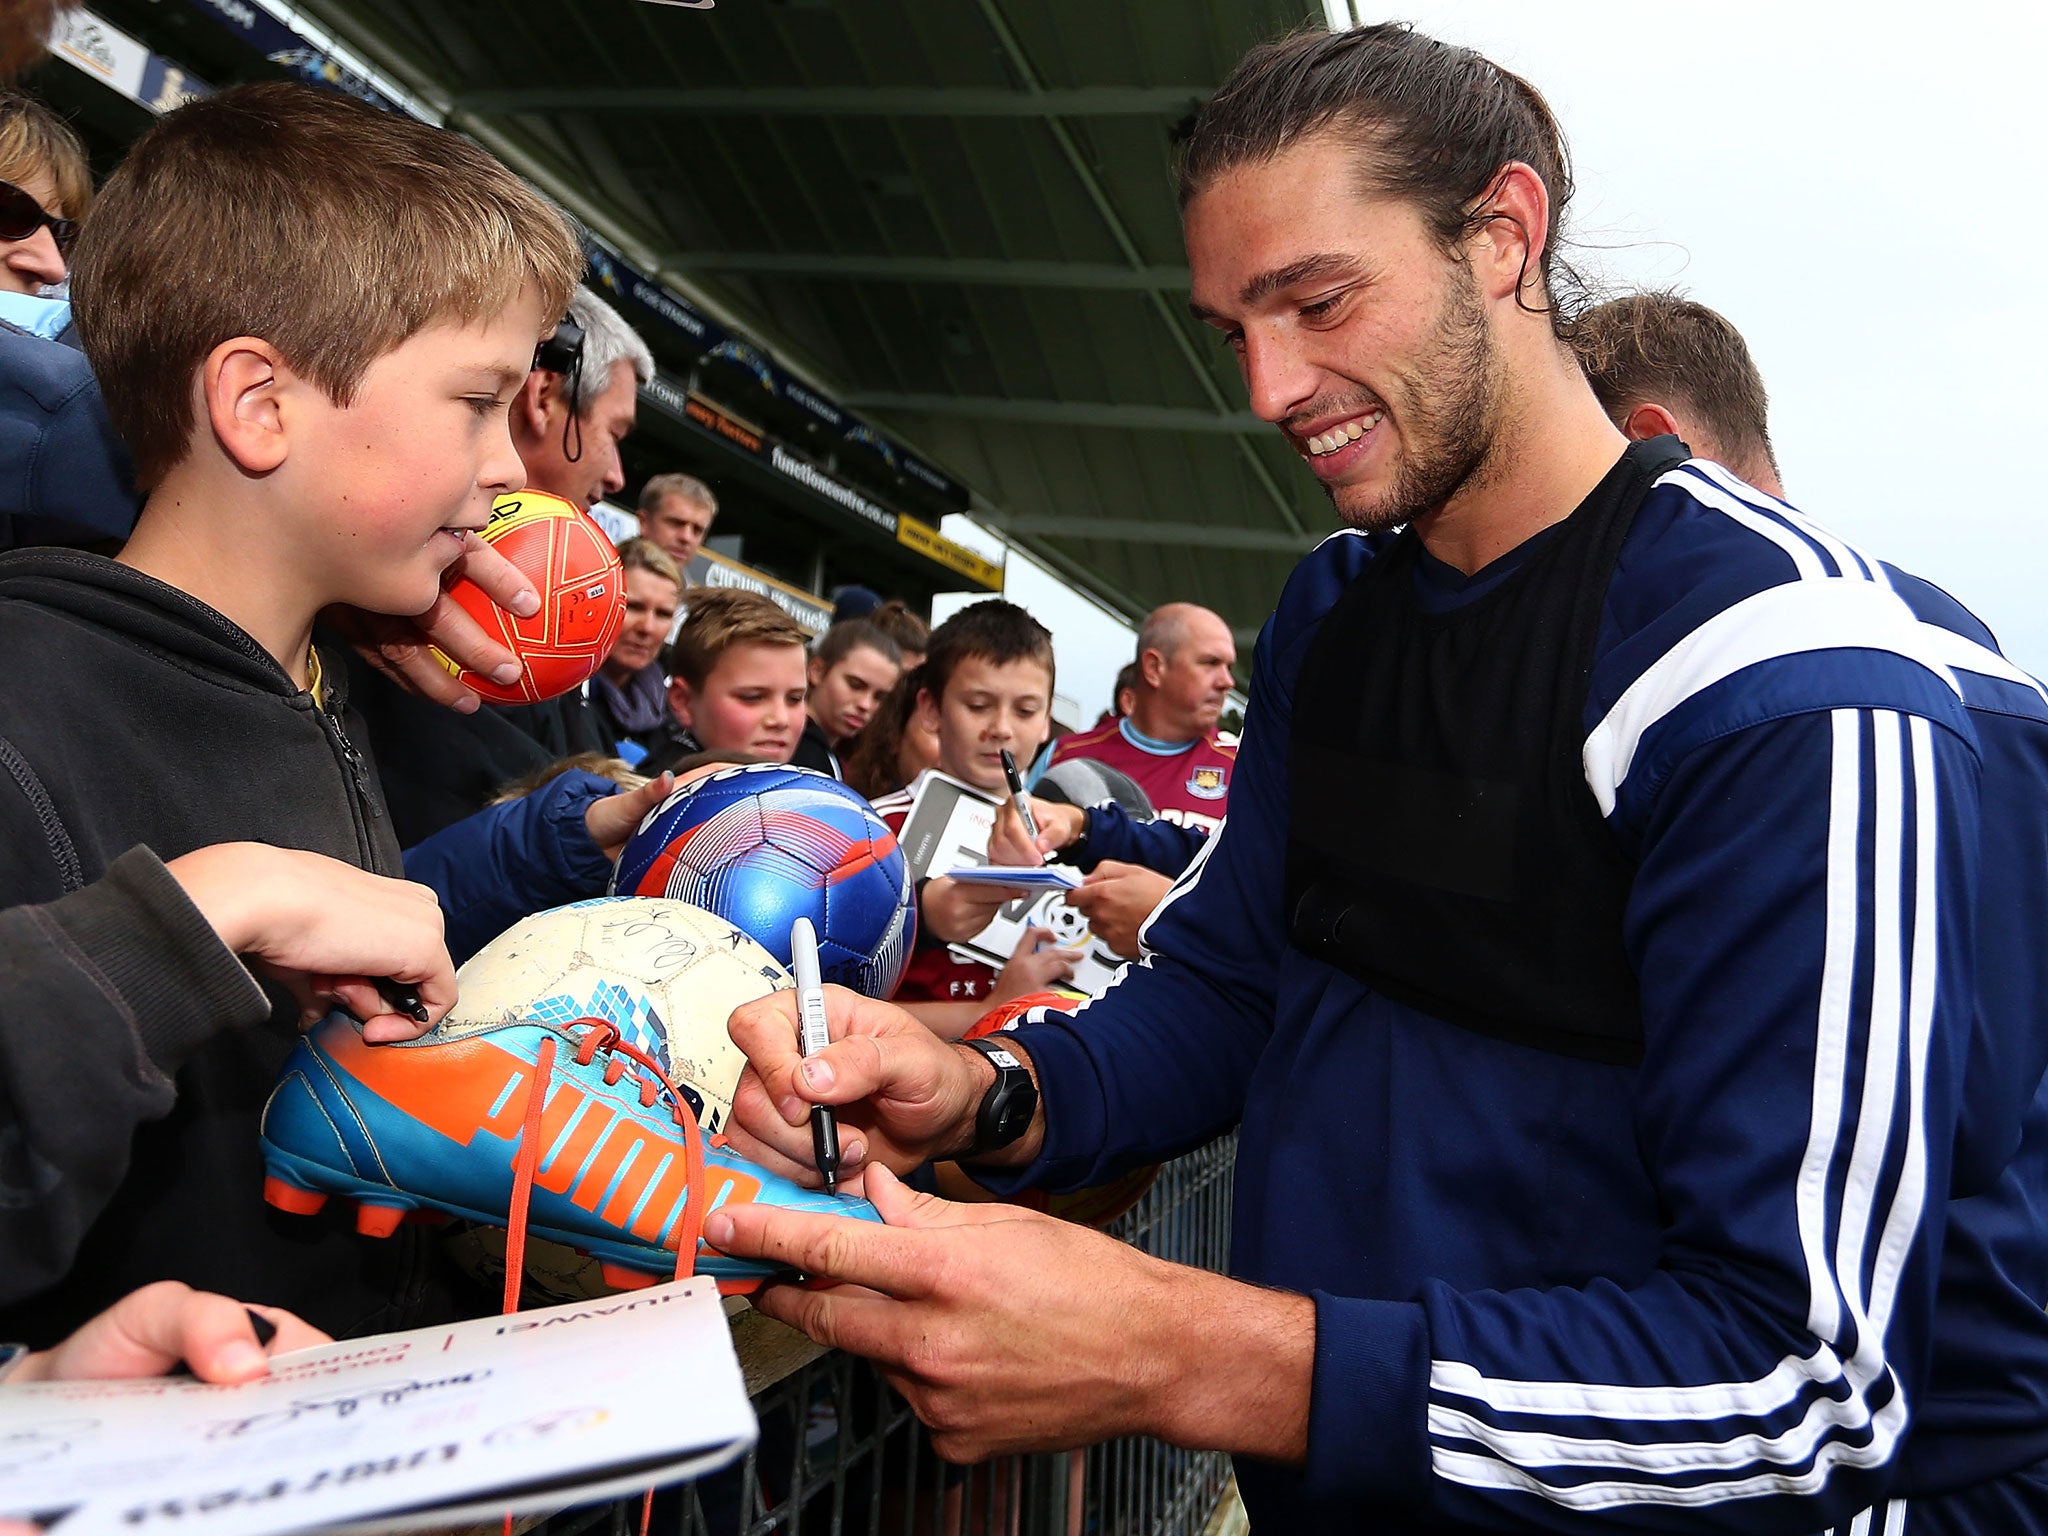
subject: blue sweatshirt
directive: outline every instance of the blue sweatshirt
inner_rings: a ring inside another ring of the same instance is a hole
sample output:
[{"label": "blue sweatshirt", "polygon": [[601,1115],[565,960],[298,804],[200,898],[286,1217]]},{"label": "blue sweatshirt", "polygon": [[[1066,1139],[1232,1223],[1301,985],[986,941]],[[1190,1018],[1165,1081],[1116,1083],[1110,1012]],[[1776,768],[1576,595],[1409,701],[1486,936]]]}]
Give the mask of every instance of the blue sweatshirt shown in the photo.
[{"label": "blue sweatshirt", "polygon": [[[1714,467],[1695,461],[1660,478],[1636,516],[1609,587],[1584,719],[1585,779],[1635,868],[1623,939],[1640,983],[1646,1053],[1637,1067],[1590,1063],[1478,1036],[1398,1004],[1290,947],[1281,903],[1293,684],[1318,622],[1382,543],[1341,532],[1301,563],[1263,634],[1229,817],[1145,928],[1148,955],[1080,1014],[1034,1016],[1017,1030],[1039,1071],[1048,1124],[1043,1157],[1013,1182],[1079,1188],[1196,1146],[1241,1121],[1231,1268],[1240,1278],[1313,1296],[1317,1325],[1306,1467],[1238,1466],[1255,1529],[1814,1532],[1877,1510],[1858,1530],[1890,1530],[1909,1500],[1913,1532],[2048,1529],[2048,1430],[2048,1101],[2041,1095],[2048,1013],[2048,700],[1968,613],[1936,589],[1872,560]],[[1514,577],[1514,554],[1467,581],[1440,565],[1423,573],[1446,603]]]},{"label": "blue sweatshirt", "polygon": [[[140,504],[128,453],[112,429],[97,382],[84,355],[60,341],[28,332],[0,317],[0,550],[34,544],[67,544],[124,539],[132,529]],[[68,319],[68,306],[30,300],[45,311],[61,310]]]},{"label": "blue sweatshirt", "polygon": [[1085,808],[1082,840],[1062,856],[1086,873],[1107,859],[1138,865],[1172,877],[1183,872],[1209,838],[1208,828],[1187,826],[1160,818],[1143,821],[1133,819],[1120,804],[1110,801]]},{"label": "blue sweatshirt", "polygon": [[613,864],[591,841],[584,818],[592,801],[617,793],[620,787],[605,777],[570,769],[523,797],[489,806],[414,845],[403,854],[406,878],[435,889],[444,915],[446,944],[458,966],[503,931],[532,913],[607,893]]}]

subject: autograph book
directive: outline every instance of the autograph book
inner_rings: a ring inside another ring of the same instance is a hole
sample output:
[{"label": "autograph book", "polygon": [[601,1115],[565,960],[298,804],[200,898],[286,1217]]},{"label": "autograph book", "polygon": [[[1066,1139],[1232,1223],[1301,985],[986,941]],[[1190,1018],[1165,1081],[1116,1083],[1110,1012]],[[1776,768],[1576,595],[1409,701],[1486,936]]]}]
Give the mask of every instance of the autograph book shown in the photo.
[{"label": "autograph book", "polygon": [[0,1390],[0,1515],[26,1517],[63,1536],[172,1530],[215,1536],[273,1536],[314,1528],[360,1532],[439,1528],[624,1494],[716,1470],[750,1448],[758,1432],[716,1288],[699,1279],[545,1309],[339,1343],[273,1357],[269,1378],[237,1387],[177,1379],[21,1384]]}]

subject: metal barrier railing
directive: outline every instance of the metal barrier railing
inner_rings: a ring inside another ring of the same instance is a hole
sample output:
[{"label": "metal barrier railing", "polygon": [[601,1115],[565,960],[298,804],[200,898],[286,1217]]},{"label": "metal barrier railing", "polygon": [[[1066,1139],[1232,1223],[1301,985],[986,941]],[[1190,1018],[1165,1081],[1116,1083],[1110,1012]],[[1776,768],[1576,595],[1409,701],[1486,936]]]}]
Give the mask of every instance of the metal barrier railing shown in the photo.
[{"label": "metal barrier railing", "polygon": [[[655,1496],[650,1536],[854,1536],[1199,1536],[1231,1478],[1228,1458],[1220,1453],[1192,1453],[1143,1437],[1092,1446],[1085,1453],[1007,1457],[964,1469],[939,1461],[907,1405],[866,1362],[836,1353],[821,1355],[755,1394],[760,1443],[739,1466]],[[1227,1260],[1235,1134],[1163,1166],[1151,1187],[1108,1231],[1161,1258],[1218,1271]],[[556,1515],[543,1526],[543,1536],[637,1536],[643,1512],[640,1499]]]},{"label": "metal barrier railing", "polygon": [[[1091,1447],[1086,1453],[1084,1530],[1092,1536],[1175,1536],[1202,1531],[1231,1477],[1229,1458],[1220,1452],[1191,1452],[1148,1438],[1132,1438]],[[1150,1192],[1108,1230],[1142,1250],[1164,1259],[1221,1272],[1228,1258],[1236,1136],[1235,1132],[1164,1167]]]}]

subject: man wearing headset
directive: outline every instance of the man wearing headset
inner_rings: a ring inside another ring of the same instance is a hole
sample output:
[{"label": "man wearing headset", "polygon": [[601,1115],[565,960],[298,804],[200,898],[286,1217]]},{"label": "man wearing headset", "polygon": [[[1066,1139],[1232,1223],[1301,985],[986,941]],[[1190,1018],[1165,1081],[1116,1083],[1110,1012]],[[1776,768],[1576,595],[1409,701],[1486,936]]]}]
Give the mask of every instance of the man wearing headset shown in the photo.
[{"label": "man wearing headset", "polygon": [[[654,377],[654,360],[644,341],[614,310],[587,288],[579,285],[555,334],[538,349],[534,367],[510,408],[511,437],[527,473],[527,489],[546,492],[587,509],[622,490],[626,481],[619,447],[636,424],[638,387]],[[538,742],[551,760],[582,751],[609,751],[613,742],[590,708],[588,686],[547,703],[498,711]]]},{"label": "man wearing headset", "polygon": [[585,287],[578,287],[556,336],[541,346],[534,369],[510,408],[513,442],[526,468],[528,489],[548,492],[585,508],[625,488],[620,445],[635,426],[638,387],[652,379],[655,364],[645,343],[615,311]]}]

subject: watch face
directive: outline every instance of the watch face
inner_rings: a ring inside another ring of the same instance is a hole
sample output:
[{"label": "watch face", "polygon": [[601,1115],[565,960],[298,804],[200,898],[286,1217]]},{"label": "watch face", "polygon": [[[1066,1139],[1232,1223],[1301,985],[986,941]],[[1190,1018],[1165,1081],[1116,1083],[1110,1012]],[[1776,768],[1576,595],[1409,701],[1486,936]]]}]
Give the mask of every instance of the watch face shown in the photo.
[{"label": "watch face", "polygon": [[998,1134],[1007,1141],[1014,1140],[1027,1130],[1035,1108],[1034,1095],[1019,1093],[1010,1099],[1002,1108],[997,1125]]},{"label": "watch face", "polygon": [[967,1042],[985,1055],[996,1069],[996,1082],[991,1084],[977,1113],[975,1137],[969,1156],[989,1153],[1010,1145],[1028,1132],[1040,1096],[1021,1060],[1014,1053],[984,1040]]}]

